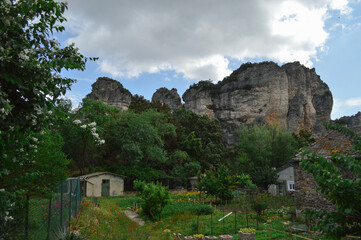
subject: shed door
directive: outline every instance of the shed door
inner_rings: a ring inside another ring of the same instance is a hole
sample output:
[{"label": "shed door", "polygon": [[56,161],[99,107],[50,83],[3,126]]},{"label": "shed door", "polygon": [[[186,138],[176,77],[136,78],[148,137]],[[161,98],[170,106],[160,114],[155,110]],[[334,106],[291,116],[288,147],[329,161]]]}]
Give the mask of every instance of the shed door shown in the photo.
[{"label": "shed door", "polygon": [[110,180],[108,179],[103,179],[102,182],[102,194],[100,195],[105,196],[110,196]]}]

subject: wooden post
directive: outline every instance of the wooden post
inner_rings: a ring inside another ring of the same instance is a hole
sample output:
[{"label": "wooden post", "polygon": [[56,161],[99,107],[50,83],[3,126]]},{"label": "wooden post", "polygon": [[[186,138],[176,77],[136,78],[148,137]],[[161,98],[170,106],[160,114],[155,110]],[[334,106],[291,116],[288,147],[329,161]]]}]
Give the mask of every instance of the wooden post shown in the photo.
[{"label": "wooden post", "polygon": [[235,214],[235,232],[234,232],[236,235],[237,231],[237,203],[235,203],[235,212],[234,210]]},{"label": "wooden post", "polygon": [[49,211],[48,215],[48,219],[47,234],[47,240],[51,239],[50,238],[50,233],[51,217],[51,212],[52,198],[50,198],[49,202],[48,213]]},{"label": "wooden post", "polygon": [[25,211],[25,239],[28,240],[29,224],[29,195],[26,195]]},{"label": "wooden post", "polygon": [[213,235],[213,213],[211,213],[211,235]]},{"label": "wooden post", "polygon": [[60,226],[62,229],[63,225],[63,183],[61,183],[60,186],[61,190],[60,188],[61,195],[60,198],[61,196],[60,201]]},{"label": "wooden post", "polygon": [[246,211],[246,218],[247,228],[249,228],[248,214],[247,209],[247,205],[245,209]]},{"label": "wooden post", "polygon": [[223,210],[222,208],[223,216],[223,221],[222,219],[223,225],[223,235],[225,233],[225,229],[224,218],[225,214],[224,216],[224,204],[223,206]]},{"label": "wooden post", "polygon": [[199,234],[199,214],[197,214],[197,234]]}]

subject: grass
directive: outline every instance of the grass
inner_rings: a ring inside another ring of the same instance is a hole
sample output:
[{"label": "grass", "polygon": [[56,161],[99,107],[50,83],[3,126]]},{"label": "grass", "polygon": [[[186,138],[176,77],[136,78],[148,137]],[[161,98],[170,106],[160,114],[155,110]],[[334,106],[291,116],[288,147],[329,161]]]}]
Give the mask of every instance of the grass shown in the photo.
[{"label": "grass", "polygon": [[[213,214],[196,216],[193,211],[198,207],[203,205],[198,203],[200,198],[195,194],[172,194],[172,204],[165,209],[165,213],[161,221],[152,222],[148,221],[144,226],[140,226],[126,217],[123,211],[130,208],[135,202],[140,203],[142,199],[135,197],[99,198],[96,207],[88,200],[82,203],[80,213],[77,219],[72,219],[72,230],[80,232],[82,236],[92,240],[103,239],[152,239],[159,240],[171,239],[170,232],[186,235],[193,235],[197,233],[205,235],[215,235],[228,234],[233,236],[238,240],[238,229],[247,227],[257,229],[256,235],[256,239],[270,239],[271,232],[267,229],[271,228],[276,230],[285,231],[287,226],[285,223],[290,221],[289,215],[282,216],[286,210],[292,209],[294,202],[289,200],[283,199],[284,205],[289,209],[284,208],[280,209],[272,208],[280,205],[276,198],[270,200],[271,209],[265,212],[263,216],[264,221],[257,226],[256,214],[251,212],[249,208],[246,215],[244,206],[249,206],[242,200],[230,203],[226,206],[218,205]],[[288,233],[272,231],[272,239],[289,239]],[[217,221],[231,211],[234,212],[221,221]],[[205,202],[208,206],[211,202]],[[236,209],[237,215],[234,214]]]}]

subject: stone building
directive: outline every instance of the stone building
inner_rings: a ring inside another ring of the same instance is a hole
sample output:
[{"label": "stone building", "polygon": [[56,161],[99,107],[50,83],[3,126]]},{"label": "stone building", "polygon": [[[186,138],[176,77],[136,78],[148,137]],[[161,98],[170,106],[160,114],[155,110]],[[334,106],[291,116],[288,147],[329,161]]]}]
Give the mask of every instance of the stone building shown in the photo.
[{"label": "stone building", "polygon": [[[301,213],[302,210],[326,210],[331,211],[335,209],[335,206],[330,202],[329,202],[323,194],[316,190],[318,186],[313,177],[313,175],[304,170],[299,164],[302,158],[303,153],[299,152],[289,163],[292,164],[294,171],[294,176],[295,190],[293,194],[296,202],[297,214]],[[352,142],[343,134],[337,131],[332,131],[322,138],[321,138],[307,148],[307,151],[316,153],[321,156],[325,158],[331,158],[333,154],[337,153],[342,154],[347,154],[356,158],[360,157],[352,147]],[[346,175],[349,174],[346,172],[342,172]]]},{"label": "stone building", "polygon": [[108,172],[97,172],[89,174],[80,176],[82,194],[87,197],[92,197],[113,196],[118,196],[124,193],[124,178],[123,176]]}]

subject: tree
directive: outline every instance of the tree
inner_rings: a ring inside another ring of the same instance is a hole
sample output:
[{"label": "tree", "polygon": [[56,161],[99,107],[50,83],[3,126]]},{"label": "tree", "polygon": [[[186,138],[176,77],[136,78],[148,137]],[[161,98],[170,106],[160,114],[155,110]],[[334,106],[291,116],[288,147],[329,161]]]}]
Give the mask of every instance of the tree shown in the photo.
[{"label": "tree", "polygon": [[[74,80],[59,76],[62,69],[73,69],[84,70],[87,59],[72,45],[61,48],[59,43],[54,39],[48,37],[55,31],[63,31],[64,27],[58,24],[65,21],[63,14],[67,7],[66,3],[49,0],[8,0],[0,2],[0,92],[0,150],[1,154],[0,169],[0,199],[6,203],[0,209],[0,216],[4,216],[4,212],[15,208],[12,202],[19,203],[18,199],[28,190],[21,182],[30,182],[42,174],[44,170],[35,166],[29,167],[28,164],[32,164],[34,156],[34,149],[40,146],[33,140],[43,129],[51,128],[55,120],[63,117],[53,113],[53,108],[59,97],[69,89]],[[16,237],[1,231],[1,238],[7,239]],[[51,186],[54,182],[48,182],[40,192]],[[7,222],[1,218],[0,222]],[[63,181],[60,177],[57,181]],[[9,200],[12,195],[14,199]],[[46,179],[42,178],[45,184]]]},{"label": "tree", "polygon": [[298,134],[293,133],[292,135],[296,141],[297,145],[298,148],[300,149],[308,146],[312,144],[315,140],[312,136],[312,134],[310,130],[305,129],[301,129]]},{"label": "tree", "polygon": [[[326,159],[313,153],[305,153],[299,165],[313,175],[315,180],[318,185],[318,190],[330,201],[336,205],[336,210],[331,212],[321,211],[309,211],[305,214],[314,219],[319,219],[317,225],[317,229],[323,231],[326,235],[328,239],[339,239],[348,235],[352,235],[361,236],[361,165],[360,160],[348,155],[334,154],[331,159]],[[360,156],[361,154],[361,137],[350,130],[339,125],[332,125],[326,124],[327,128],[339,131],[347,136],[353,143],[354,148]]]},{"label": "tree", "polygon": [[61,128],[61,132],[65,141],[63,150],[71,160],[72,165],[70,166],[74,169],[76,168],[83,174],[85,174],[87,170],[101,164],[106,165],[103,160],[105,156],[106,148],[103,144],[107,142],[104,139],[107,132],[111,132],[112,127],[120,118],[120,110],[114,107],[108,106],[100,101],[84,98],[80,109],[74,113],[69,114],[69,118]]},{"label": "tree", "polygon": [[239,159],[239,166],[240,171],[247,173],[251,176],[251,178],[256,185],[265,189],[271,184],[276,183],[277,179],[277,174],[276,169],[289,161],[297,151],[294,139],[291,134],[275,125],[271,126],[261,125],[263,126],[245,127],[240,131],[239,136],[240,142],[238,147]]},{"label": "tree", "polygon": [[206,192],[207,196],[213,195],[220,198],[223,201],[232,199],[233,197],[232,192],[237,188],[248,187],[252,187],[253,185],[248,175],[243,174],[241,175],[232,175],[231,171],[225,166],[221,165],[218,169],[212,167],[203,174],[199,173],[198,176],[198,181],[197,188],[201,191]]},{"label": "tree", "polygon": [[112,144],[112,149],[119,152],[117,152],[117,159],[118,163],[116,167],[118,173],[125,175],[131,178],[136,178],[142,180],[152,181],[163,177],[167,177],[166,171],[171,170],[171,163],[168,162],[169,156],[163,147],[164,145],[164,139],[168,136],[173,136],[176,134],[174,125],[169,123],[168,122],[166,116],[162,113],[153,110],[149,110],[139,114],[129,111],[125,112],[120,120],[113,126],[111,134],[104,140]]},{"label": "tree", "polygon": [[134,189],[139,191],[138,196],[143,199],[142,206],[142,214],[148,217],[152,220],[160,220],[162,211],[166,205],[170,203],[170,194],[167,188],[162,186],[158,181],[156,184],[152,183],[148,184],[142,181],[137,181],[137,179],[134,183]]}]

